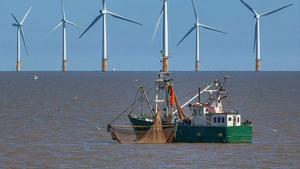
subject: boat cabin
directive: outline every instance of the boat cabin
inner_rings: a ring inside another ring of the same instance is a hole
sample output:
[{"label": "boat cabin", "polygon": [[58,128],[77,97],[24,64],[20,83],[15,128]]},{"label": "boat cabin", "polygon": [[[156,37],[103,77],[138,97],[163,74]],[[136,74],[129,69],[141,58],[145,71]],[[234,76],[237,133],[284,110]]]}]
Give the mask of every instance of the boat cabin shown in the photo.
[{"label": "boat cabin", "polygon": [[241,115],[236,113],[231,113],[219,112],[217,113],[214,108],[215,107],[212,107],[207,104],[196,103],[191,105],[192,118],[191,119],[191,125],[196,126],[220,126],[224,127],[235,126],[241,126]]},{"label": "boat cabin", "polygon": [[[221,113],[215,114],[217,113],[213,113],[209,115],[210,119],[210,125],[217,126],[223,126],[227,127],[234,126],[241,126],[241,115],[234,113]],[[206,119],[209,120],[209,118]]]}]

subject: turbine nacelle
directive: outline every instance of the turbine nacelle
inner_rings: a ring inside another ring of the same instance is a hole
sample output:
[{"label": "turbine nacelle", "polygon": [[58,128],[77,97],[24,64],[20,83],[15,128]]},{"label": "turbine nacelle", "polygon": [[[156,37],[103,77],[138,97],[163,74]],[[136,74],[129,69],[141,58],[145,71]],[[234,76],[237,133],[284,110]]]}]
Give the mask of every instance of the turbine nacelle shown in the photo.
[{"label": "turbine nacelle", "polygon": [[100,10],[99,13],[103,15],[108,13],[108,11],[106,10]]},{"label": "turbine nacelle", "polygon": [[254,15],[254,18],[259,19],[260,19],[261,16],[259,15]]}]

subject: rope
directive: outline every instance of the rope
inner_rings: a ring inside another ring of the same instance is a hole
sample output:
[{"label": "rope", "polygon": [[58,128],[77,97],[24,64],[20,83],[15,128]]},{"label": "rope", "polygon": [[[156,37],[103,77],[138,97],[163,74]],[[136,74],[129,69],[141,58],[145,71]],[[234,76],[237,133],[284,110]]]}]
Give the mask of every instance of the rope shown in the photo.
[{"label": "rope", "polygon": [[136,99],[140,89],[138,89],[135,96],[134,101],[130,106],[129,106],[121,113],[108,124],[111,124],[113,123],[118,119],[132,107],[133,107],[137,100]]},{"label": "rope", "polygon": [[[139,101],[143,96],[144,95],[141,96],[137,99],[138,94],[140,90],[140,88],[139,88],[136,93],[134,100],[134,102],[129,106],[115,118],[108,124],[112,124],[113,123],[117,120],[131,108],[134,107],[134,106],[138,100]],[[154,87],[154,86],[146,93],[149,94],[150,92]]]},{"label": "rope", "polygon": [[233,106],[232,105],[226,98],[224,100],[230,107],[234,109],[234,111],[239,112],[239,110]]},{"label": "rope", "polygon": [[146,126],[147,125],[142,126],[138,126],[126,125],[112,125],[113,129],[114,127],[125,128],[132,128],[130,127],[137,128],[141,128],[150,127],[148,128],[155,127],[172,127],[175,125],[158,125],[150,126],[152,125]]},{"label": "rope", "polygon": [[[224,99],[227,104],[237,112],[240,112],[238,109],[233,106],[232,105],[227,99]],[[247,117],[246,118],[250,117],[246,115],[249,113],[245,113],[242,115]],[[269,128],[271,128],[270,126]]]},{"label": "rope", "polygon": [[179,97],[181,99],[185,98],[189,96],[195,92],[199,90],[197,89],[194,90],[184,95]]},{"label": "rope", "polygon": [[[132,104],[132,109],[130,110],[130,114],[133,110],[134,109],[137,107],[137,104],[135,108],[134,106],[137,101],[140,102],[141,102],[141,109],[142,109],[145,96],[144,97],[144,93],[141,92],[141,96],[138,98],[134,104]],[[154,86],[147,91],[149,92],[146,92],[146,96],[147,95],[153,90]],[[152,104],[151,106],[153,106]]]}]

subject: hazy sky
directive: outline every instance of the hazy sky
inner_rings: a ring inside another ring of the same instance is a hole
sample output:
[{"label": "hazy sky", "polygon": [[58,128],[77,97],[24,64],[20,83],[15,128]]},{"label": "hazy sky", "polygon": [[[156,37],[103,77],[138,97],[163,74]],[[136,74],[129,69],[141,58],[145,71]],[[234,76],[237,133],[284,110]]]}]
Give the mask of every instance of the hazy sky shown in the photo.
[{"label": "hazy sky", "polygon": [[[61,16],[60,0],[0,0],[0,71],[15,71],[16,53],[16,28],[11,26],[13,19],[9,13],[13,12],[18,18],[22,18],[29,7],[33,6],[32,10],[25,23],[24,28],[27,43],[30,55],[28,57],[22,47],[22,56],[23,70],[61,70],[61,43],[62,33],[60,29],[49,36],[46,36],[49,31],[60,22]],[[253,51],[253,44],[255,20],[252,13],[241,4],[239,0],[195,0],[201,23],[224,30],[230,34],[226,35],[202,29],[200,33],[201,49],[201,62],[202,70],[254,70],[255,55]],[[153,44],[151,40],[162,5],[162,0],[107,0],[107,5],[109,10],[143,23],[143,27],[121,21],[111,17],[108,18],[108,47],[109,69],[115,68],[119,70],[159,70],[162,45],[162,29],[161,26]],[[300,0],[245,0],[259,12],[269,11],[290,3],[296,4],[282,11],[261,19],[261,26],[262,70],[300,70]],[[194,70],[195,50],[195,32],[178,47],[175,46],[182,37],[194,24],[194,19],[190,0],[169,0],[170,44],[170,70]],[[81,39],[77,39],[83,31],[74,27],[68,27],[68,51],[69,69],[77,71],[86,70],[100,70],[101,58],[101,20]],[[101,7],[101,0],[64,0],[67,15],[68,19],[86,28],[99,12]]]}]

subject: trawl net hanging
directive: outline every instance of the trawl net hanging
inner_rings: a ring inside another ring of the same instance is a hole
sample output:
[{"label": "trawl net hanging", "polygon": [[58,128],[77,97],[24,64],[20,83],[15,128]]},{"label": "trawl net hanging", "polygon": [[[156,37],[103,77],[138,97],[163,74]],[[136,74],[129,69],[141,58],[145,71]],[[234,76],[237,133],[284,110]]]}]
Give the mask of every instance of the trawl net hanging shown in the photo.
[{"label": "trawl net hanging", "polygon": [[113,139],[119,142],[120,143],[128,143],[147,144],[162,144],[170,142],[172,142],[174,137],[175,131],[175,126],[173,125],[162,125],[161,116],[160,110],[156,115],[155,120],[152,125],[148,126],[112,126],[112,132],[111,132]]}]

